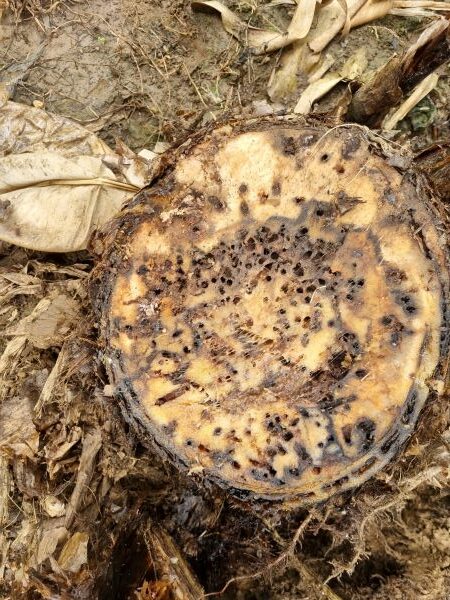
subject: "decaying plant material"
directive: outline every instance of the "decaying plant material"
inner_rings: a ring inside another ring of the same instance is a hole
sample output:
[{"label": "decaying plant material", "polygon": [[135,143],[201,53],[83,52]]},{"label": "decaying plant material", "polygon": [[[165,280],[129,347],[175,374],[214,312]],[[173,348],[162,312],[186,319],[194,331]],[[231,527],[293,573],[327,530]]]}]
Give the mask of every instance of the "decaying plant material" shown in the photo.
[{"label": "decaying plant material", "polygon": [[[312,73],[309,79],[310,83],[301,95],[294,109],[294,113],[301,114],[310,114],[313,103],[327,93],[343,80],[354,81],[360,77],[366,68],[367,62],[366,55],[363,47],[343,65],[339,72],[330,72],[322,75],[316,79],[316,70]],[[325,59],[324,64],[317,69],[319,73],[322,69],[325,73],[333,63],[333,60],[326,61]]]},{"label": "decaying plant material", "polygon": [[421,151],[416,158],[416,162],[427,175],[430,181],[432,181],[434,189],[438,192],[443,199],[448,200],[450,197],[450,149],[449,144],[445,143],[434,144]]},{"label": "decaying plant material", "polygon": [[408,113],[427,95],[435,88],[439,79],[439,75],[436,73],[431,73],[417,86],[413,92],[392,115],[387,115],[382,123],[382,127],[385,131],[389,131],[395,128],[399,121],[405,118]]},{"label": "decaying plant material", "polygon": [[[272,73],[268,86],[269,97],[274,101],[281,100],[293,93],[297,86],[297,77],[299,73],[310,74],[320,60],[320,54],[338,34],[346,36],[352,28],[368,23],[389,14],[412,16],[432,16],[450,10],[447,2],[429,2],[420,0],[409,2],[398,0],[333,0],[329,3],[318,0],[299,0],[287,31],[283,33],[263,31],[248,26],[228,8],[218,1],[191,2],[193,9],[209,9],[219,13],[225,30],[237,38],[256,54],[272,52],[281,48],[285,49],[278,66]],[[327,93],[340,81],[337,74],[327,74],[320,82],[316,82],[312,90],[305,90],[306,95],[304,100],[300,99],[302,109],[295,111],[305,114],[311,110],[312,102]]]},{"label": "decaying plant material", "polygon": [[294,41],[306,35],[303,31],[303,24],[296,20],[292,22],[294,25],[285,33],[278,33],[249,27],[243,22],[229,9],[220,2],[216,0],[192,1],[192,8],[198,10],[212,10],[219,13],[225,30],[232,35],[247,45],[257,54],[262,54],[274,51],[289,45]]},{"label": "decaying plant material", "polygon": [[[449,27],[449,20],[439,19],[432,23],[419,35],[414,43],[399,56],[395,55],[366,82],[357,90],[352,99],[349,109],[349,116],[359,122],[369,123],[373,126],[379,126],[389,109],[400,101],[404,93],[411,93],[416,86],[416,97],[420,99],[422,94],[426,95],[433,88],[438,76],[437,69],[447,63],[450,57],[450,46],[448,33]],[[413,96],[413,102],[406,103],[406,113],[403,109],[398,114],[399,118],[403,118],[416,101]],[[387,124],[394,126],[398,120],[390,122],[386,120]]]},{"label": "decaying plant material", "polygon": [[411,173],[406,179],[372,150],[365,132],[351,126],[328,130],[300,121],[280,119],[226,125],[182,147],[169,174],[135,199],[106,234],[110,239],[97,284],[97,309],[103,335],[105,364],[119,396],[123,396],[127,418],[177,464],[196,471],[243,496],[314,502],[362,483],[394,457],[410,435],[429,394],[443,387],[446,376],[447,330],[448,265],[440,218],[423,187],[415,189]]},{"label": "decaying plant material", "polygon": [[125,201],[144,185],[150,170],[149,162],[139,156],[120,156],[108,148],[105,143],[83,128],[57,115],[51,115],[40,109],[9,102],[0,107],[0,127],[5,134],[0,141],[0,240],[36,250],[51,252],[67,252],[85,249],[93,231],[107,222],[118,212]]}]

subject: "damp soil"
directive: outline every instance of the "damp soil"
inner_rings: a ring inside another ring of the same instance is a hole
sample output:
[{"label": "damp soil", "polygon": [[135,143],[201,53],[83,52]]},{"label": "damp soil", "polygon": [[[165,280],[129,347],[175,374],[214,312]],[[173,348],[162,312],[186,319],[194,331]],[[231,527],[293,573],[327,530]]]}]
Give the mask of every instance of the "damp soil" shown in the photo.
[{"label": "damp soil", "polygon": [[[203,481],[195,468],[184,475],[141,444],[122,417],[111,392],[98,344],[98,325],[91,311],[86,282],[94,262],[87,253],[60,255],[38,254],[2,244],[0,248],[0,330],[13,327],[50,294],[61,294],[79,303],[78,327],[64,333],[66,357],[43,411],[33,414],[54,369],[63,344],[59,335],[45,348],[30,342],[6,357],[1,385],[2,419],[16,417],[18,430],[26,426],[32,451],[23,447],[0,461],[0,598],[169,599],[173,591],[159,584],[165,568],[158,564],[153,538],[157,527],[164,529],[180,552],[180,558],[167,557],[167,564],[184,564],[197,581],[191,599],[203,588],[208,593],[218,592],[233,578],[237,578],[220,597],[232,600],[283,600],[327,598],[337,600],[447,599],[450,595],[450,520],[448,415],[441,404],[429,403],[418,432],[398,462],[365,485],[357,495],[349,492],[311,511],[299,508],[288,512],[269,506],[245,504]],[[70,1],[58,3],[12,0],[1,18],[0,80],[8,85],[13,101],[37,105],[72,119],[96,133],[112,147],[118,138],[134,150],[152,149],[157,142],[175,143],[203,125],[234,116],[259,114],[267,108],[267,82],[278,55],[253,57],[223,30],[217,17],[192,12],[185,0]],[[388,17],[331,44],[339,65],[364,43],[371,69],[375,70],[423,28],[424,19]],[[418,150],[448,137],[450,74],[447,68],[433,93],[403,122],[397,141]],[[289,6],[258,0],[228,2],[249,24],[283,30],[289,21]],[[326,115],[344,89],[344,84],[315,107],[315,112]],[[79,544],[63,569],[66,540],[79,540],[86,535],[86,550]],[[300,524],[309,520],[300,544],[282,558]],[[289,110],[293,99],[288,99],[275,110]],[[11,339],[0,335],[0,353]],[[298,91],[306,83],[299,78]]]}]

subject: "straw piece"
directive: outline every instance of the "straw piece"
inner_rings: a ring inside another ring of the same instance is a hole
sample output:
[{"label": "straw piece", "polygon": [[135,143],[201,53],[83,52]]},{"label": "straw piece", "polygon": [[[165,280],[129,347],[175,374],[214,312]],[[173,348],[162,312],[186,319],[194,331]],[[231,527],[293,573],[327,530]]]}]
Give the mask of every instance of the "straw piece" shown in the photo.
[{"label": "straw piece", "polygon": [[400,106],[393,114],[385,118],[382,124],[382,129],[389,131],[394,129],[399,121],[406,117],[409,112],[426,96],[435,88],[439,79],[439,75],[436,73],[432,73],[428,76],[417,85],[413,92]]}]

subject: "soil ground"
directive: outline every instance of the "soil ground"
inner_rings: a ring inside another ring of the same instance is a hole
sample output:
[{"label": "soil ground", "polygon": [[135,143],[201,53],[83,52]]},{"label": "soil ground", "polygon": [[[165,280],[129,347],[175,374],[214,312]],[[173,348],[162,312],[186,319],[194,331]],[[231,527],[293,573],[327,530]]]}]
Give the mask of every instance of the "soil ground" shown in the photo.
[{"label": "soil ground", "polygon": [[[0,504],[4,528],[0,532],[0,598],[169,598],[171,591],[157,585],[160,577],[151,536],[161,526],[171,537],[206,592],[218,592],[230,578],[251,575],[284,554],[299,524],[307,518],[307,511],[281,512],[274,508],[241,505],[213,487],[206,489],[192,476],[182,476],[140,444],[127,429],[110,395],[95,343],[95,327],[89,307],[85,281],[94,264],[88,254],[60,255],[38,254],[2,244],[0,251],[1,298],[0,329],[13,326],[33,310],[41,298],[58,292],[78,303],[84,329],[65,342],[68,359],[42,415],[29,417],[54,367],[63,341],[42,347],[28,343],[9,359],[9,377],[3,383],[3,417],[18,410],[37,437],[35,450],[0,460]],[[254,57],[222,29],[218,17],[193,12],[185,0],[71,0],[52,3],[40,0],[12,0],[3,14],[1,25],[0,79],[11,86],[13,101],[41,106],[86,126],[113,147],[118,138],[134,150],[152,149],[157,142],[174,143],[206,123],[231,116],[256,114],[267,106],[267,82],[279,55]],[[268,600],[335,598],[346,600],[418,599],[443,600],[450,598],[450,521],[448,416],[443,406],[430,406],[426,415],[432,432],[422,431],[399,463],[366,487],[356,499],[351,493],[312,513],[300,545],[268,572],[233,582],[221,597]],[[337,39],[330,48],[340,65],[360,47],[365,46],[370,70],[375,70],[423,29],[427,19],[390,17],[352,31],[346,40]],[[448,137],[450,72],[448,67],[435,90],[402,124],[397,141],[417,149]],[[292,6],[259,0],[227,2],[249,24],[285,31],[292,12]],[[75,534],[86,535],[87,561],[78,545],[80,563],[63,570],[61,554],[66,539]],[[75,514],[67,516],[82,473],[89,485],[77,500]],[[314,109],[325,114],[335,96],[330,95]],[[296,98],[287,98],[279,109],[290,110]],[[0,353],[6,348],[7,338],[0,340]],[[299,78],[299,90],[306,84]]]}]

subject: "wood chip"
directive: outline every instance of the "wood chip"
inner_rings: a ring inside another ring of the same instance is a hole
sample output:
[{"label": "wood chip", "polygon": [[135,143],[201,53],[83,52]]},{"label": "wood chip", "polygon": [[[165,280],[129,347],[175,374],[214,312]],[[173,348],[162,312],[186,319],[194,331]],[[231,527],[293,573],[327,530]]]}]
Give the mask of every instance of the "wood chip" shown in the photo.
[{"label": "wood chip", "polygon": [[40,295],[42,292],[42,281],[37,277],[32,277],[23,273],[9,272],[0,274],[0,305],[11,306],[11,300],[17,296],[26,295]]},{"label": "wood chip", "polygon": [[0,533],[0,581],[4,580],[4,576],[5,570],[8,560],[8,552],[11,545],[11,540],[8,540],[6,536],[2,533]]},{"label": "wood chip", "polygon": [[0,454],[0,528],[5,527],[9,519],[9,505],[10,483],[11,478],[9,468],[9,463],[8,459]]},{"label": "wood chip", "polygon": [[39,543],[34,559],[35,565],[38,566],[50,557],[55,551],[59,543],[65,539],[68,533],[67,529],[62,526],[54,526],[43,531]]},{"label": "wood chip", "polygon": [[61,428],[59,435],[55,438],[51,440],[53,441],[44,448],[44,455],[47,461],[49,476],[52,480],[56,474],[60,469],[61,465],[65,463],[63,460],[74,445],[78,443],[82,435],[82,431],[80,427],[76,426],[69,429],[65,428]]},{"label": "wood chip", "polygon": [[34,425],[33,420],[32,406],[28,398],[23,396],[5,398],[0,406],[0,452],[11,454],[18,457],[26,457],[33,459],[38,450],[39,440],[39,435]]},{"label": "wood chip", "polygon": [[72,573],[78,573],[83,565],[87,563],[88,559],[87,552],[89,537],[88,533],[84,532],[75,532],[66,542],[62,549],[57,562],[63,571],[68,571]]},{"label": "wood chip", "polygon": [[63,346],[51,371],[42,389],[39,397],[34,409],[36,415],[40,416],[45,405],[51,402],[55,386],[65,366],[65,362],[66,356],[65,351],[65,347]]},{"label": "wood chip", "polygon": [[102,443],[102,437],[100,431],[95,431],[86,433],[83,442],[82,451],[77,476],[76,483],[66,510],[65,525],[68,529],[72,524],[79,506],[84,495],[87,491],[92,475],[95,459]]},{"label": "wood chip", "polygon": [[35,525],[34,518],[32,517],[30,518],[25,518],[22,520],[20,529],[16,532],[16,536],[11,545],[11,549],[15,552],[19,553],[23,553],[26,548],[30,550],[32,541],[35,534]]},{"label": "wood chip", "polygon": [[21,320],[18,324],[5,330],[5,336],[25,336],[37,349],[47,349],[53,346],[61,346],[64,340],[71,331],[73,331],[76,322],[79,317],[80,305],[72,298],[64,294],[57,294],[44,298],[38,303],[30,315]]},{"label": "wood chip", "polygon": [[8,380],[10,375],[16,367],[19,361],[20,357],[26,346],[27,342],[25,336],[19,336],[9,342],[8,343],[0,358],[0,404],[8,394],[9,390]]},{"label": "wood chip", "polygon": [[149,523],[144,532],[144,537],[149,553],[152,558],[158,579],[169,584],[169,588],[173,593],[174,598],[179,598],[185,600],[198,600],[204,597],[204,591],[185,559],[169,534],[162,528],[154,524]]}]

